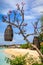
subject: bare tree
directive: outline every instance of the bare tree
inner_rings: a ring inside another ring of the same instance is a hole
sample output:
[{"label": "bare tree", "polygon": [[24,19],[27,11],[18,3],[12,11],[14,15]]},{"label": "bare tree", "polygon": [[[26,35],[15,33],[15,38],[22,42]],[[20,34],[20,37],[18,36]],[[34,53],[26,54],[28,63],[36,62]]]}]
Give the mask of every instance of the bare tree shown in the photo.
[{"label": "bare tree", "polygon": [[[9,11],[8,16],[9,17],[3,16],[2,17],[2,21],[7,23],[13,26],[18,29],[19,29],[19,32],[14,32],[17,34],[21,34],[22,35],[24,39],[27,43],[28,45],[30,43],[28,39],[27,38],[28,36],[33,35],[34,35],[34,33],[30,34],[26,34],[26,31],[24,27],[28,26],[26,25],[28,24],[24,22],[24,10],[23,6],[24,8],[24,3],[22,1],[22,8],[20,10],[20,5],[18,3],[16,4],[17,8],[17,11],[13,11],[14,14],[14,21],[11,22],[10,20],[10,16],[12,12],[12,11]],[[39,54],[42,59],[43,59],[43,56],[39,49],[34,45],[32,44],[30,44],[32,47],[36,49],[36,50]],[[17,12],[19,11],[21,18],[22,16],[22,20],[21,23],[17,17],[16,19]],[[8,19],[9,20],[6,19],[7,17]],[[15,22],[16,22],[16,23],[15,24]],[[38,23],[37,22],[37,24],[38,24]],[[36,26],[37,28],[37,25]]]}]

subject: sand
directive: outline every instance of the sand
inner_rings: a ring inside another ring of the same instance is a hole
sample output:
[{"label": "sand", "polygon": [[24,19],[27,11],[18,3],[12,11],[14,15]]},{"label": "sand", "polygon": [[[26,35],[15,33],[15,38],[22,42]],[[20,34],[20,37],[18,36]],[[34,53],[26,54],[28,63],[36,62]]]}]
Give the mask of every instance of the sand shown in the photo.
[{"label": "sand", "polygon": [[33,55],[31,56],[38,58],[39,56],[39,55],[36,50],[25,49],[21,49],[15,48],[16,49],[10,48],[6,49],[5,48],[4,52],[9,55],[19,56],[20,55],[26,55],[24,54],[29,53],[29,55]]},{"label": "sand", "polygon": [[28,63],[32,63],[38,61],[36,62],[41,63],[41,60],[39,59],[39,55],[36,50],[24,49],[12,48],[8,48],[3,51],[9,56],[6,56],[12,59],[14,59],[11,57],[14,57],[22,55],[22,56],[26,54],[27,53],[28,53],[27,60],[31,58],[31,57],[35,60],[33,61],[31,60],[30,62],[29,60],[27,65],[32,65]]}]

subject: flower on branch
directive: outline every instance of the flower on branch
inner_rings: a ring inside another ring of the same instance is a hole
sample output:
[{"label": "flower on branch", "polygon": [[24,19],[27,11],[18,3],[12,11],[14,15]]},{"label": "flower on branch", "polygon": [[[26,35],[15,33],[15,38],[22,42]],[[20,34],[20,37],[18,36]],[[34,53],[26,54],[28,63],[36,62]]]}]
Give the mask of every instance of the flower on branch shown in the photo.
[{"label": "flower on branch", "polygon": [[21,3],[24,7],[25,3],[24,2]]},{"label": "flower on branch", "polygon": [[22,26],[27,26],[27,23],[23,23]]},{"label": "flower on branch", "polygon": [[11,9],[9,12],[10,13],[12,13]]},{"label": "flower on branch", "polygon": [[7,16],[4,16],[4,18],[7,18]]},{"label": "flower on branch", "polygon": [[9,10],[8,14],[9,16],[12,12],[13,11]]},{"label": "flower on branch", "polygon": [[18,3],[15,5],[17,6],[17,10],[20,10],[20,7]]},{"label": "flower on branch", "polygon": [[19,6],[18,2],[16,5],[17,6]]}]

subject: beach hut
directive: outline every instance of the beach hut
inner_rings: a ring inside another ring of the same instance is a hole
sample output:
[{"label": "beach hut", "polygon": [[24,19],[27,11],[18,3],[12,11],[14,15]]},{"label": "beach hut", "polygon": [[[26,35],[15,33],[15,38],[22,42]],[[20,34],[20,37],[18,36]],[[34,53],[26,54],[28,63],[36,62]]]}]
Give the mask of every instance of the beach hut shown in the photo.
[{"label": "beach hut", "polygon": [[7,41],[12,41],[13,39],[13,30],[11,25],[8,25],[6,29],[5,28],[4,36],[4,40]]}]

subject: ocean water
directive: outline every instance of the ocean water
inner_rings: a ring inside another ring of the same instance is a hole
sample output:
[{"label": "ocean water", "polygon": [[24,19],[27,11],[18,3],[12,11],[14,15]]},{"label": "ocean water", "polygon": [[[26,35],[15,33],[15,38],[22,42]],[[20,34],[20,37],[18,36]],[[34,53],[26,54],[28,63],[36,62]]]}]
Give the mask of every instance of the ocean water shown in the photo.
[{"label": "ocean water", "polygon": [[8,65],[10,64],[6,63],[5,57],[8,55],[3,52],[4,50],[4,48],[0,48],[0,65]]}]

